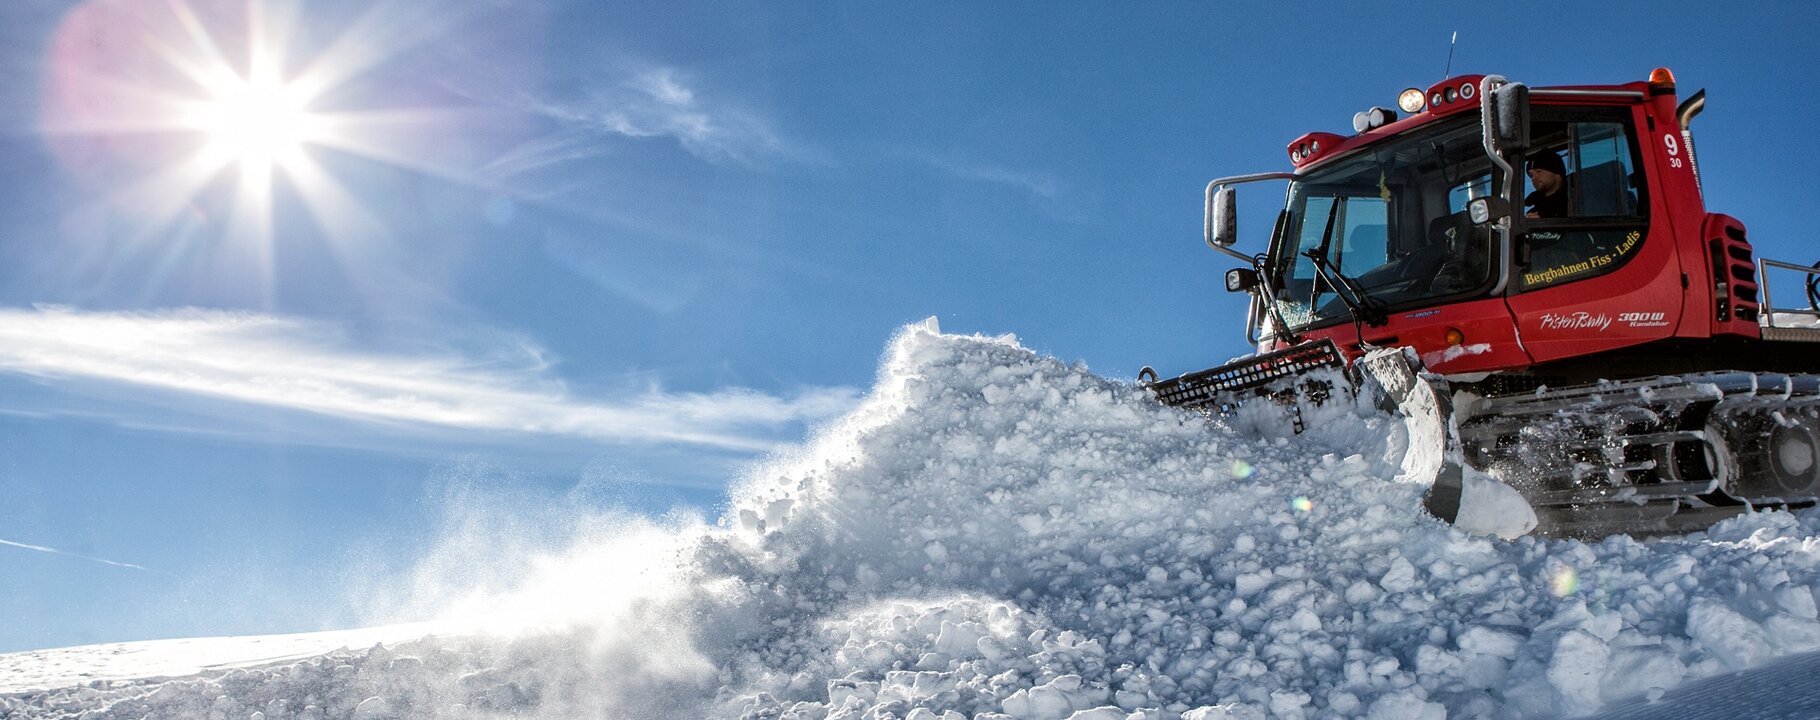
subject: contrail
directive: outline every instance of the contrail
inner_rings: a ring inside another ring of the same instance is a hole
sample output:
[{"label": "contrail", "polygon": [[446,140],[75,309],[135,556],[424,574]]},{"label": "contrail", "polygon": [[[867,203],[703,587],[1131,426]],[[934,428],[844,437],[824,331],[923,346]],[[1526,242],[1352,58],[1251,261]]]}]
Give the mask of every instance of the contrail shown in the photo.
[{"label": "contrail", "polygon": [[151,570],[139,565],[114,561],[82,555],[47,547],[21,543],[0,539],[0,545],[10,546],[54,554],[67,556],[109,565],[147,571]]}]

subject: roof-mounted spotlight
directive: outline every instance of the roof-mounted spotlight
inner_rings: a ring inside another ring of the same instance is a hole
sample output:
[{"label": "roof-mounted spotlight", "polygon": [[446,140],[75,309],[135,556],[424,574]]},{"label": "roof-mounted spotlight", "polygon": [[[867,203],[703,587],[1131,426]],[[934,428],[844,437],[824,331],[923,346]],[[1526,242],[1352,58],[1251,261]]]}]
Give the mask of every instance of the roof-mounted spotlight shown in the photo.
[{"label": "roof-mounted spotlight", "polygon": [[1355,114],[1353,121],[1353,127],[1356,132],[1362,133],[1382,126],[1396,120],[1397,116],[1396,111],[1380,107],[1375,107]]},{"label": "roof-mounted spotlight", "polygon": [[1402,91],[1398,97],[1398,106],[1405,113],[1413,114],[1421,111],[1425,106],[1425,99],[1423,91],[1417,88],[1409,88]]}]

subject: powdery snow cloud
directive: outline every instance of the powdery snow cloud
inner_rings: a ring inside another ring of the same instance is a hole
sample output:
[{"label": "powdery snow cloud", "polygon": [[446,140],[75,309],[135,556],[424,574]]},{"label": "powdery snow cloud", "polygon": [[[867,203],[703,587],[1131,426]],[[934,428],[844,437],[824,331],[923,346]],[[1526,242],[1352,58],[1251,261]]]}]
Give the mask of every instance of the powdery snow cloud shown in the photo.
[{"label": "powdery snow cloud", "polygon": [[672,393],[653,387],[627,397],[600,400],[574,397],[534,349],[518,348],[520,360],[510,363],[453,354],[409,356],[379,354],[355,348],[333,328],[301,319],[254,313],[193,309],[146,312],[88,312],[48,305],[30,310],[0,309],[0,371],[72,383],[103,382],[302,411],[357,421],[403,423],[454,429],[556,435],[614,442],[688,444],[743,451],[764,451],[776,446],[783,427],[833,417],[854,405],[858,393],[852,388],[810,388],[785,398],[744,388],[707,393]]}]

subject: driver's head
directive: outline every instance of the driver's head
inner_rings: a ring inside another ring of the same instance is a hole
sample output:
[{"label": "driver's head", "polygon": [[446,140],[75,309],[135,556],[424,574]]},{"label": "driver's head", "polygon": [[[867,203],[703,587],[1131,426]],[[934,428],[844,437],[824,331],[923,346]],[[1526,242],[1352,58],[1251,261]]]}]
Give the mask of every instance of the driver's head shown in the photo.
[{"label": "driver's head", "polygon": [[1531,156],[1528,161],[1527,173],[1533,187],[1546,194],[1553,194],[1564,182],[1566,171],[1561,158],[1553,151],[1542,150]]}]

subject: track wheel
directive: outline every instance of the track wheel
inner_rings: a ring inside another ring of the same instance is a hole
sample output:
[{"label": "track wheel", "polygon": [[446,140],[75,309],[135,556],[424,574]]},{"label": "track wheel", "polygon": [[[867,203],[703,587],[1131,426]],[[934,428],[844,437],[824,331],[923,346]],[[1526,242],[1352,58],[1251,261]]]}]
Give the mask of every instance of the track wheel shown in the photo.
[{"label": "track wheel", "polygon": [[1656,465],[1664,480],[1672,482],[1696,482],[1719,479],[1719,488],[1730,485],[1732,473],[1726,458],[1728,453],[1720,430],[1709,425],[1704,432],[1706,441],[1686,440],[1669,444],[1656,446],[1653,451]]},{"label": "track wheel", "polygon": [[1767,454],[1765,465],[1767,473],[1785,497],[1792,499],[1820,496],[1820,426],[1810,418],[1797,418],[1791,424],[1772,423],[1767,444],[1764,449]]},{"label": "track wheel", "polygon": [[1731,495],[1754,504],[1801,503],[1820,497],[1820,420],[1805,416],[1781,418],[1770,412],[1758,412],[1737,417],[1735,423],[1728,428],[1727,442],[1738,464],[1736,483],[1728,489]]}]

